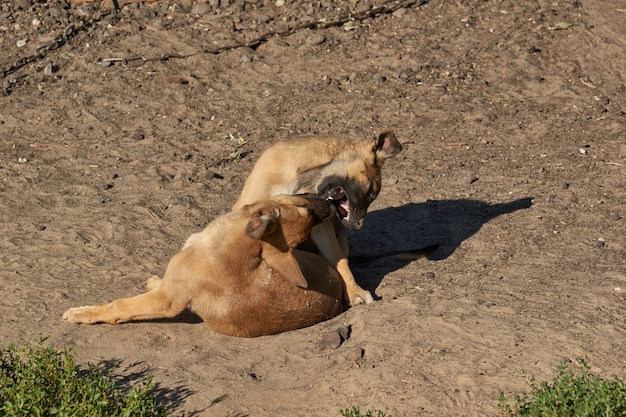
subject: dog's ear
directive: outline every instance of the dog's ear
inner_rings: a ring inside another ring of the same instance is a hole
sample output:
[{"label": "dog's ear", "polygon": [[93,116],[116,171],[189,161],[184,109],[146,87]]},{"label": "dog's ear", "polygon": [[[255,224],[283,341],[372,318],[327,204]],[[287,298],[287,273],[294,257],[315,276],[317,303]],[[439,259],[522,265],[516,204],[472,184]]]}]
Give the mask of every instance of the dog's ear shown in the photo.
[{"label": "dog's ear", "polygon": [[255,210],[251,215],[245,231],[249,237],[259,240],[275,231],[277,227],[277,223],[280,213],[277,209],[262,209]]},{"label": "dog's ear", "polygon": [[282,252],[278,251],[265,254],[264,259],[270,267],[285,277],[288,281],[301,288],[307,288],[308,284],[291,249],[288,252]]},{"label": "dog's ear", "polygon": [[377,138],[373,140],[374,144],[373,150],[375,154],[377,163],[382,163],[386,159],[394,156],[399,153],[402,149],[401,144],[397,140],[393,132],[391,131],[387,131],[380,134]]}]

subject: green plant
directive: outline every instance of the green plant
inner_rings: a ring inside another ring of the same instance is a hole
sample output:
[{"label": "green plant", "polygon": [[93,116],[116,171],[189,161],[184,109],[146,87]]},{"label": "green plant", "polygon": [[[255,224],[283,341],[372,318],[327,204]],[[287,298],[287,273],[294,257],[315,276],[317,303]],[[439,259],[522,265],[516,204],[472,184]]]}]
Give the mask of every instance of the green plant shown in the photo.
[{"label": "green plant", "polygon": [[8,417],[28,416],[81,417],[86,416],[101,417],[166,417],[165,410],[157,406],[151,392],[152,383],[149,377],[142,386],[133,388],[124,395],[112,380],[90,365],[89,371],[79,371],[75,364],[74,358],[68,348],[58,350],[49,346],[44,346],[44,338],[34,344],[28,344],[19,350],[13,345],[0,349],[0,415]]},{"label": "green plant", "polygon": [[509,400],[501,392],[499,406],[503,416],[520,417],[621,417],[626,416],[626,388],[622,379],[616,376],[606,380],[590,373],[589,368],[583,359],[579,357],[575,359],[582,369],[578,374],[573,373],[563,362],[558,368],[558,374],[551,383],[544,381],[538,382],[532,377],[525,375],[531,389],[530,393],[513,395],[513,405],[509,404]]},{"label": "green plant", "polygon": [[340,409],[340,413],[345,417],[385,417],[386,414],[381,411],[377,411],[375,415],[372,410],[366,410],[368,411],[364,414],[361,413],[359,408],[353,405],[352,409]]}]

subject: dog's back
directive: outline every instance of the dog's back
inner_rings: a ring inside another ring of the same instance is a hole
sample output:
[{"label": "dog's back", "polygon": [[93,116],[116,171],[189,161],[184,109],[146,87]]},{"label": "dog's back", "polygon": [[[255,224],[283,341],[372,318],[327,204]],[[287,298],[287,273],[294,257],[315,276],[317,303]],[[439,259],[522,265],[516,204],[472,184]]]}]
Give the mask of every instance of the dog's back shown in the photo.
[{"label": "dog's back", "polygon": [[363,146],[363,142],[337,136],[305,137],[275,143],[263,152],[256,163],[245,184],[241,194],[233,209],[237,209],[253,202],[269,198],[274,195],[285,194],[318,193],[318,186],[324,177],[351,172],[350,164],[355,163],[359,165],[351,171],[356,172],[363,170],[362,165],[367,162],[374,164],[374,156],[371,149]]},{"label": "dog's back", "polygon": [[220,333],[236,336],[251,337],[274,334],[310,326],[338,315],[343,309],[342,305],[344,286],[343,281],[337,271],[318,255],[302,251],[295,250],[294,255],[308,284],[307,289],[296,286],[275,270],[266,271],[270,274],[266,280],[259,277],[246,289],[247,295],[233,299],[229,314],[219,318],[214,317],[208,323],[212,329]]}]

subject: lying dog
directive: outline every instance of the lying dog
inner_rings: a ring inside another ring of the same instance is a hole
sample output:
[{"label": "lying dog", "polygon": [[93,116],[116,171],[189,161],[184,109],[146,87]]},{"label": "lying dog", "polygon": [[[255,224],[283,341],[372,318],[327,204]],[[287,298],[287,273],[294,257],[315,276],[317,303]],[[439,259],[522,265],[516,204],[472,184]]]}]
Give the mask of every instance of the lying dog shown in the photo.
[{"label": "lying dog", "polygon": [[337,216],[315,227],[310,235],[317,249],[324,258],[337,269],[345,283],[347,299],[351,305],[374,302],[372,295],[357,284],[348,264],[347,228],[358,229],[362,226],[366,212],[369,206],[378,196],[381,186],[381,168],[384,161],[400,152],[402,148],[392,132],[384,132],[373,140],[351,140],[341,137],[311,137],[276,143],[266,150],[260,157],[246,181],[241,195],[233,209],[238,209],[257,200],[269,198],[277,194],[289,194],[312,193],[329,200],[336,206]]},{"label": "lying dog", "polygon": [[334,215],[334,208],[328,201],[314,197],[279,195],[267,200],[244,206],[218,218],[201,232],[190,236],[181,251],[169,262],[163,280],[155,276],[148,280],[146,293],[130,298],[123,298],[101,306],[84,306],[67,310],[62,316],[66,321],[79,324],[109,323],[114,324],[131,321],[174,317],[186,309],[193,311],[216,332],[234,336],[252,337],[277,333],[309,326],[335,316],[341,312],[344,287],[343,282],[337,271],[318,255],[293,249],[308,239],[313,226]]}]

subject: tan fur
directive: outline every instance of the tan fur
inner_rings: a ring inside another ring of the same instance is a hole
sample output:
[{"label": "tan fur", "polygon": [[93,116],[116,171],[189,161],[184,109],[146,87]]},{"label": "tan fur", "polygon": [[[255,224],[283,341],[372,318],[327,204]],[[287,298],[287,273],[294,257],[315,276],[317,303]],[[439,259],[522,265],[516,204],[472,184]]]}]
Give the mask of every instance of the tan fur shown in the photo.
[{"label": "tan fur", "polygon": [[[309,137],[276,143],[266,150],[260,157],[246,181],[239,200],[233,205],[236,210],[254,201],[265,199],[277,194],[290,194],[313,193],[323,198],[329,197],[329,184],[340,185],[350,195],[351,205],[350,219],[343,222],[345,226],[357,229],[361,227],[368,206],[378,195],[381,185],[381,168],[384,161],[400,152],[402,148],[392,132],[384,132],[372,140],[352,140],[342,137]],[[336,217],[313,228],[311,237],[321,255],[338,270],[345,283],[347,299],[351,305],[374,302],[370,292],[361,288],[356,282],[348,264],[348,248],[346,228],[342,225],[342,220]]]},{"label": "tan fur", "polygon": [[114,324],[131,321],[174,317],[188,308],[200,317],[214,330],[228,335],[250,337],[273,334],[309,326],[337,315],[341,311],[344,285],[337,271],[318,255],[293,248],[308,239],[313,226],[333,214],[332,206],[323,200],[298,196],[276,196],[271,199],[247,205],[218,218],[201,232],[191,235],[180,252],[172,258],[162,279],[157,276],[149,278],[146,285],[147,292],[134,297],[119,299],[104,305],[72,308],[63,313],[63,319],[71,323],[84,324],[105,323]]}]

